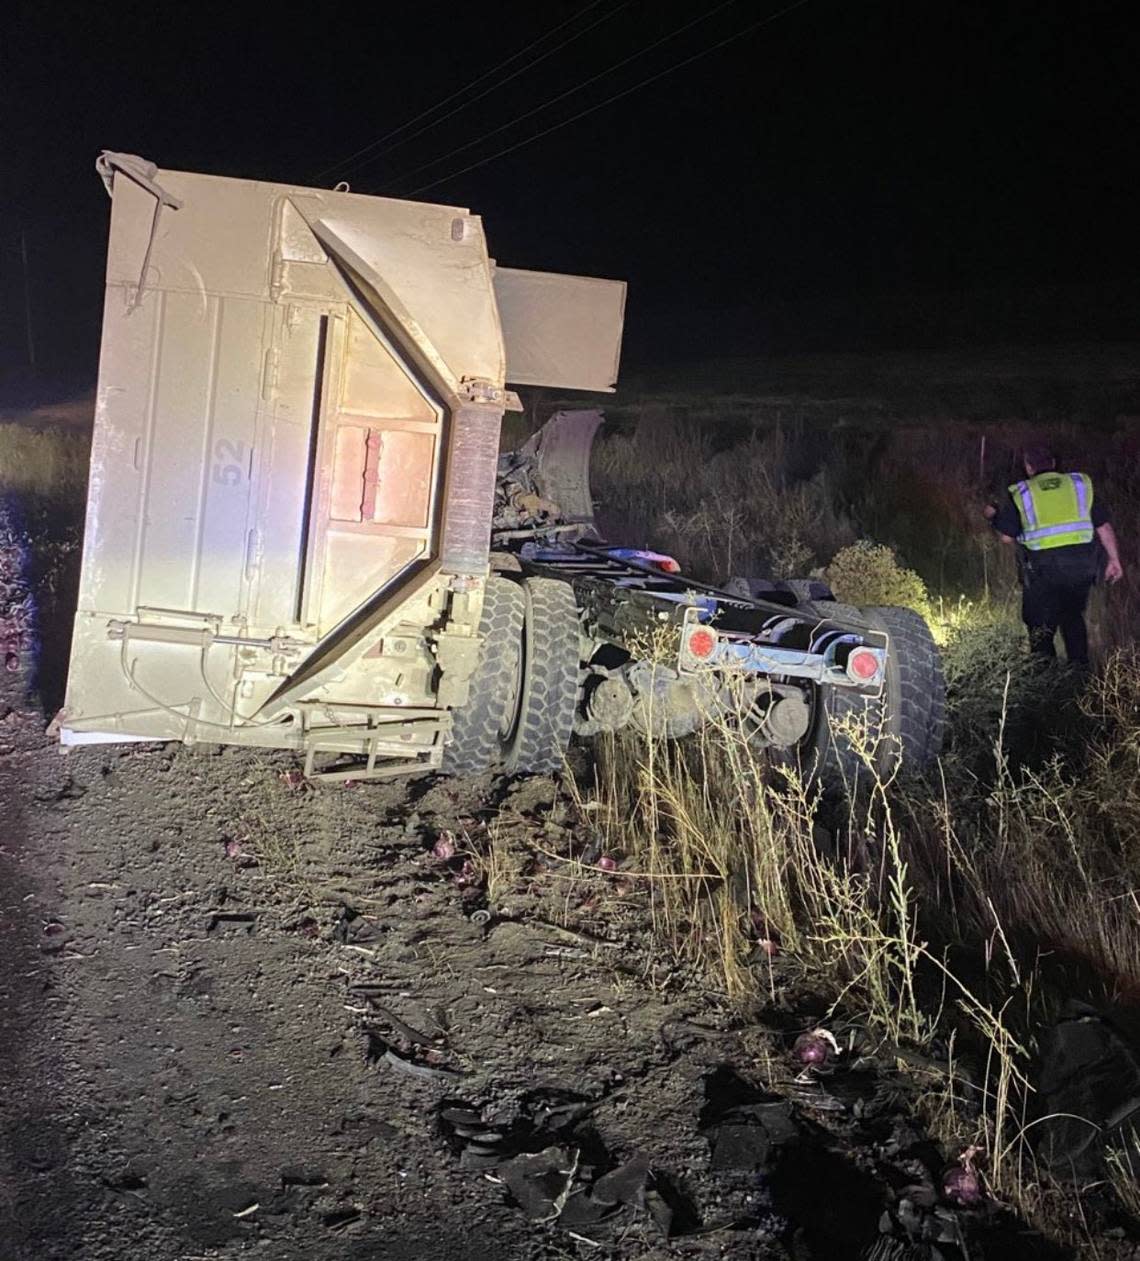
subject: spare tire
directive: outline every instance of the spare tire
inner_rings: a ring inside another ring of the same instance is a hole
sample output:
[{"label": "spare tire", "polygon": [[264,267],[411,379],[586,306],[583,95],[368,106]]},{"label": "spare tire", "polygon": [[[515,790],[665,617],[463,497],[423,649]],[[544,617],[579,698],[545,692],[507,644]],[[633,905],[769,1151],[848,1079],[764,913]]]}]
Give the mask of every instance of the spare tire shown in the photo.
[{"label": "spare tire", "polygon": [[467,703],[453,710],[450,738],[444,747],[441,768],[447,774],[478,774],[495,768],[500,764],[504,746],[514,729],[521,678],[525,598],[521,584],[492,574],[487,580],[479,629],[481,640]]}]

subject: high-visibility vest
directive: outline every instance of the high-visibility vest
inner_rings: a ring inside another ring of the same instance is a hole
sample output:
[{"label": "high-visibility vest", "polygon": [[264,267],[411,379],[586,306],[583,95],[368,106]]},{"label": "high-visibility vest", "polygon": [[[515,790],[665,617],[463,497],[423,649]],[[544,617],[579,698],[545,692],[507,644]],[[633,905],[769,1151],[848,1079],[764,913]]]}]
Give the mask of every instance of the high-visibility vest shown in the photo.
[{"label": "high-visibility vest", "polygon": [[1014,484],[1009,489],[1019,515],[1022,528],[1017,541],[1033,552],[1090,543],[1095,535],[1091,514],[1094,494],[1091,477],[1082,473],[1062,473],[1048,471]]}]

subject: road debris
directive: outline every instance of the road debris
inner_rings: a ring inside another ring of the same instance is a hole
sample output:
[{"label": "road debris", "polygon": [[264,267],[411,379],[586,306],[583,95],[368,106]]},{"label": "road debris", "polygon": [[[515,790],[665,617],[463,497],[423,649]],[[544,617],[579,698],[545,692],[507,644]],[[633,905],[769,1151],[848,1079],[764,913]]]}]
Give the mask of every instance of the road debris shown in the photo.
[{"label": "road debris", "polygon": [[701,1115],[701,1131],[709,1145],[711,1167],[715,1170],[756,1170],[765,1167],[774,1151],[800,1134],[800,1128],[794,1119],[788,1101],[759,1090],[725,1066],[708,1076],[705,1083],[706,1105]]},{"label": "road debris", "polygon": [[373,997],[366,996],[372,1010],[381,1019],[405,1041],[412,1046],[427,1047],[435,1047],[439,1040],[421,1032],[398,1017],[387,1008],[377,1003]]},{"label": "road debris", "polygon": [[1108,1020],[1089,1005],[1072,1001],[1059,1022],[1042,1039],[1037,1089],[1041,1120],[1037,1124],[1038,1153],[1048,1166],[1064,1176],[1096,1177],[1100,1172],[1106,1146],[1128,1146],[1140,1133],[1140,1057]]},{"label": "road debris", "polygon": [[835,1036],[826,1028],[816,1028],[799,1036],[794,1043],[792,1050],[793,1057],[802,1065],[805,1071],[820,1071],[828,1068],[833,1059],[841,1055],[841,1048]]},{"label": "road debris", "polygon": [[454,834],[448,830],[440,833],[432,847],[431,853],[434,858],[441,862],[448,862],[456,856],[457,850]]},{"label": "road debris", "polygon": [[453,1083],[463,1075],[454,1070],[434,1067],[398,1056],[391,1048],[386,1048],[378,1055],[374,1056],[370,1054],[370,1058],[382,1059],[393,1067],[404,1073],[426,1081]]}]

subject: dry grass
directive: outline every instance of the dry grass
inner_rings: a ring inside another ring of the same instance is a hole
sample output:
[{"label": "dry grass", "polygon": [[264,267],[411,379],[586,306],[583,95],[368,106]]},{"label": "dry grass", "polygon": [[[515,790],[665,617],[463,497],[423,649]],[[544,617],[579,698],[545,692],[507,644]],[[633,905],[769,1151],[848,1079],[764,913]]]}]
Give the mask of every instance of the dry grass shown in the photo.
[{"label": "dry grass", "polygon": [[520,881],[526,860],[515,839],[517,827],[508,826],[503,818],[499,817],[491,822],[477,841],[464,832],[460,852],[471,862],[480,884],[484,887],[487,905],[493,910],[499,907],[505,897]]},{"label": "dry grass", "polygon": [[797,477],[796,453],[782,433],[752,434],[741,442],[717,451],[712,429],[685,429],[659,415],[630,434],[613,434],[598,444],[593,465],[594,486],[607,510],[607,532],[615,538],[645,539],[676,556],[693,575],[723,580],[735,574],[769,574],[787,578],[805,573],[822,553],[833,554],[835,541],[855,542],[855,526],[835,507],[836,497],[825,470],[809,478]]},{"label": "dry grass", "polygon": [[1109,1179],[1121,1202],[1133,1217],[1140,1221],[1140,1136],[1134,1132],[1127,1143],[1109,1151],[1106,1162]]},{"label": "dry grass", "polygon": [[[861,540],[890,547],[920,577],[935,608],[966,600],[1015,615],[1017,602],[1014,558],[981,519],[983,505],[1021,475],[1017,452],[1033,436],[1050,440],[1065,467],[1080,467],[1093,474],[1098,496],[1112,511],[1127,568],[1140,577],[1140,464],[1137,433],[1127,418],[1096,433],[1076,424],[899,419],[890,424],[770,420],[770,410],[732,406],[718,425],[716,400],[691,400],[624,408],[621,428],[600,437],[593,462],[594,491],[602,505],[601,522],[608,536],[655,547],[675,555],[693,576],[716,582],[736,574],[794,577],[823,571],[842,549]],[[1094,647],[1103,652],[1130,643],[1140,616],[1140,581],[1094,595],[1090,622]]]},{"label": "dry grass", "polygon": [[[771,769],[732,723],[720,718],[683,743],[615,738],[600,744],[590,810],[612,849],[627,856],[649,885],[658,945],[693,963],[732,999],[746,1003],[764,995],[773,983],[767,941],[795,961],[846,1018],[860,1020],[888,1043],[923,1048],[935,1039],[968,1049],[981,1070],[981,1110],[976,1091],[964,1098],[951,1067],[927,1095],[927,1118],[950,1147],[976,1143],[986,1154],[989,1186],[1059,1238],[1073,1239],[1074,1198],[1036,1168],[1029,1069],[1035,1029],[1048,1019],[1070,960],[1099,981],[1107,999],[1140,993],[1140,935],[1136,931],[1140,812],[1140,660],[1121,651],[1075,696],[1086,728],[1039,762],[1009,747],[1011,699],[1057,701],[1024,656],[1006,674],[988,718],[969,712],[976,692],[952,690],[954,739],[938,775],[892,784],[874,776],[875,754],[857,724],[844,730],[871,773],[870,786],[838,821],[828,817],[794,768]],[[953,680],[978,628],[957,627],[947,647]],[[1135,1193],[1119,1152],[1108,1168],[1126,1209],[1134,1211]],[[980,741],[988,742],[989,775],[979,775]]]},{"label": "dry grass", "polygon": [[86,490],[89,438],[83,431],[54,428],[40,430],[13,423],[0,423],[0,491],[43,500],[84,500]]}]

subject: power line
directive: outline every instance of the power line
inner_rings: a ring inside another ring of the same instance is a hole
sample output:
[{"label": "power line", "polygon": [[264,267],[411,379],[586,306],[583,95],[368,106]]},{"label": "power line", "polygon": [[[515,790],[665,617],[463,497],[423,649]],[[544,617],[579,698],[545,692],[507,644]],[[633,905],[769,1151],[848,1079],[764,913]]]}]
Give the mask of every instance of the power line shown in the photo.
[{"label": "power line", "polygon": [[694,18],[602,70],[483,135],[421,165],[404,172],[392,180],[393,185],[476,146],[570,96],[676,37],[692,27],[708,19],[738,0],[723,0],[705,13]]},{"label": "power line", "polygon": [[455,115],[520,76],[526,73],[564,47],[613,17],[630,4],[632,0],[623,1],[588,25],[488,87],[482,92],[460,103],[451,110],[414,131],[394,144],[355,163],[356,169],[366,166]]},{"label": "power line", "polygon": [[[482,73],[473,80],[412,118],[348,156],[317,173],[315,180],[319,180],[354,163],[359,158],[374,151],[440,109],[488,79],[597,7],[604,0],[592,0],[581,9],[533,41]],[[430,123],[390,148],[398,147],[496,89],[509,78],[495,83],[479,95],[464,102],[448,113]],[[595,22],[542,55],[538,60],[543,60],[599,23]],[[630,1],[626,1],[597,21],[605,21]],[[512,73],[511,79],[530,68],[536,61]]]},{"label": "power line", "polygon": [[791,12],[805,6],[810,0],[795,0],[795,2],[723,39],[570,117],[520,141],[463,168],[417,188],[403,195],[410,198],[498,159],[577,121],[684,67],[740,38],[768,25]]}]

